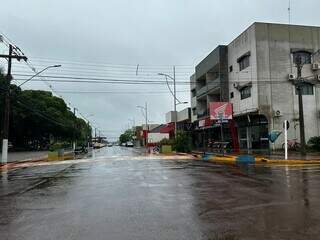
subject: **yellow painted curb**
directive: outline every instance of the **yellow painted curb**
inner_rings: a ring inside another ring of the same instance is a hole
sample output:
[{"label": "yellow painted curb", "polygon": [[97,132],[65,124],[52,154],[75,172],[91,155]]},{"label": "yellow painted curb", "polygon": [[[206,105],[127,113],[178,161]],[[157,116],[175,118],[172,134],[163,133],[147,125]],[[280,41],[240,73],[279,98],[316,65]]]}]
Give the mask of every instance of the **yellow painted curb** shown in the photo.
[{"label": "yellow painted curb", "polygon": [[[275,159],[273,160],[262,157],[255,157],[255,163],[258,164],[275,164],[294,165],[299,165],[307,164],[305,165],[316,164],[320,164],[320,160],[297,160],[299,159],[293,160]],[[232,162],[236,163],[237,161],[237,156],[213,156],[209,158],[208,157],[208,161],[217,162]]]}]

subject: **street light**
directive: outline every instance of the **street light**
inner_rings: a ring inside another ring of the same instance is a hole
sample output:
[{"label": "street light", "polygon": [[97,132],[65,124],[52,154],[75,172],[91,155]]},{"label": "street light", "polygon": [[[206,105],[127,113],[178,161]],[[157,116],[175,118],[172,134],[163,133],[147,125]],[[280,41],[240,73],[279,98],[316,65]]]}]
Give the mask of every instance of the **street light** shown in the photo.
[{"label": "street light", "polygon": [[132,124],[133,129],[135,126],[135,118],[131,119],[129,117],[128,121]]},{"label": "street light", "polygon": [[[175,137],[176,139],[177,131],[177,111],[176,109],[177,105],[186,104],[188,104],[188,102],[181,102],[178,98],[177,100],[176,93],[176,84],[175,69],[175,65],[173,68],[173,77],[167,74],[163,73],[158,73],[158,75],[163,76],[165,77],[168,88],[170,92],[173,96],[174,100],[174,113],[175,115],[174,120],[174,124],[175,130],[174,128],[175,133]],[[174,88],[173,93],[168,82],[168,78],[172,79],[173,80]]]},{"label": "street light", "polygon": [[31,80],[35,77],[42,73],[43,72],[51,68],[57,68],[62,66],[60,65],[51,65],[53,66],[49,66],[40,71],[28,79],[21,84],[17,86],[20,87]]}]

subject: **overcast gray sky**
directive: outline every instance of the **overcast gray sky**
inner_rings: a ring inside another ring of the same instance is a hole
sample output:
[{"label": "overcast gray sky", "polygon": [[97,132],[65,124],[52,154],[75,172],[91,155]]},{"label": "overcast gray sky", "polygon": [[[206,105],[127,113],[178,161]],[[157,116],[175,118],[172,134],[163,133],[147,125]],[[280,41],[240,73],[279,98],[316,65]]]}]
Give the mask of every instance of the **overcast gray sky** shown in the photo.
[{"label": "overcast gray sky", "polygon": [[[288,23],[288,0],[155,0],[7,0],[2,0],[0,11],[0,31],[21,48],[39,70],[48,65],[58,63],[64,65],[59,69],[48,71],[46,75],[76,76],[108,79],[157,80],[165,80],[157,72],[172,74],[172,66],[177,65],[177,81],[187,81],[197,63],[219,44],[227,44],[251,24],[256,21]],[[58,93],[68,102],[79,109],[84,116],[94,115],[89,118],[104,131],[106,136],[115,137],[129,124],[129,118],[135,118],[137,124],[142,123],[143,119],[141,112],[135,107],[148,101],[150,120],[155,123],[165,122],[165,113],[173,109],[173,99],[167,91],[166,85],[146,85],[74,83],[61,83],[51,82],[52,88],[57,91],[74,91],[70,92]],[[320,25],[319,0],[306,0],[302,1],[292,0],[292,23],[304,25]],[[189,101],[188,85],[180,83],[177,87],[181,101]],[[31,74],[33,73],[21,64],[15,63],[12,71],[17,74]],[[44,82],[30,82],[24,88],[49,89]],[[136,67],[139,63],[139,71],[136,77]],[[134,92],[125,94],[122,92]]]}]

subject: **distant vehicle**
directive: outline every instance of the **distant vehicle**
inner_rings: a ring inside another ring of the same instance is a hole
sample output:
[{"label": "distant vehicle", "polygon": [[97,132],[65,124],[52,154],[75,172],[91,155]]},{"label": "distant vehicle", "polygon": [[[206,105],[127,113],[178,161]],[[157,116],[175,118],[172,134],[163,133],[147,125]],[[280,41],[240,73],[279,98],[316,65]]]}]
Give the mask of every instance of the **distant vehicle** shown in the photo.
[{"label": "distant vehicle", "polygon": [[12,149],[13,148],[13,144],[10,142],[8,142],[8,149]]},{"label": "distant vehicle", "polygon": [[114,144],[110,143],[106,146],[111,147],[113,147],[113,145]]},{"label": "distant vehicle", "polygon": [[131,142],[127,142],[126,145],[126,147],[134,147],[134,144]]}]

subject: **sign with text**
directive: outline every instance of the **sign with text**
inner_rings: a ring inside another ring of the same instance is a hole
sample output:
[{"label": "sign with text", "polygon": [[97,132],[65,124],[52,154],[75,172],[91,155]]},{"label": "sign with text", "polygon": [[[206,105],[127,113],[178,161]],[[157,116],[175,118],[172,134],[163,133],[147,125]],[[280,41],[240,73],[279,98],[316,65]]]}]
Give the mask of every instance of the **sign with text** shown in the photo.
[{"label": "sign with text", "polygon": [[233,108],[232,103],[226,102],[210,102],[209,105],[210,115],[210,119],[213,120],[231,120],[232,118],[233,112]]}]

